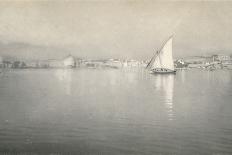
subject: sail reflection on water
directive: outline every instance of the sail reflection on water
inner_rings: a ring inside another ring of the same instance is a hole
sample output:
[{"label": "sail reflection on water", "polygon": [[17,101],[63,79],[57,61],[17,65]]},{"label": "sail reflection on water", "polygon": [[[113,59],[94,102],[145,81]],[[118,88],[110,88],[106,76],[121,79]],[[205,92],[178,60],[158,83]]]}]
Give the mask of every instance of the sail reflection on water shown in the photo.
[{"label": "sail reflection on water", "polygon": [[158,91],[159,91],[163,98],[163,102],[165,103],[165,107],[167,110],[168,118],[169,120],[173,120],[175,116],[174,114],[173,107],[173,102],[174,80],[174,76],[173,74],[161,75],[157,74],[159,75],[155,75],[155,86],[157,90]]}]

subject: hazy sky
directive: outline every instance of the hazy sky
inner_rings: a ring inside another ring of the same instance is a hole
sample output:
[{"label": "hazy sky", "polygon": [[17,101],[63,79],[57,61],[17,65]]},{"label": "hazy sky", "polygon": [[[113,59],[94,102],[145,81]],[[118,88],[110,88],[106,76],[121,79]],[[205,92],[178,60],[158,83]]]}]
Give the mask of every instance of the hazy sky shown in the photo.
[{"label": "hazy sky", "polygon": [[174,57],[183,57],[193,55],[202,55],[210,53],[219,53],[232,54],[232,2],[213,2],[203,1],[193,2],[189,1],[175,2],[171,1],[167,2],[155,1],[128,1],[61,1],[57,2],[51,1],[40,1],[0,2],[0,55],[7,55],[30,58],[61,58],[69,54],[86,58],[111,58],[109,57],[122,58],[149,59],[153,54],[170,35],[174,34]]}]

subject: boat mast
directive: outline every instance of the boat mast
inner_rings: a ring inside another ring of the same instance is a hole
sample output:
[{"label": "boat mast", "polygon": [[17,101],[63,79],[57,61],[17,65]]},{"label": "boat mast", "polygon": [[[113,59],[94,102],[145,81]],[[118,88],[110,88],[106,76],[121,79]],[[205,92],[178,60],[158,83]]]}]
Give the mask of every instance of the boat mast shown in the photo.
[{"label": "boat mast", "polygon": [[150,66],[152,63],[152,61],[153,63],[158,55],[158,50],[154,56],[153,56],[149,62],[146,67],[146,70],[149,66],[150,68]]}]

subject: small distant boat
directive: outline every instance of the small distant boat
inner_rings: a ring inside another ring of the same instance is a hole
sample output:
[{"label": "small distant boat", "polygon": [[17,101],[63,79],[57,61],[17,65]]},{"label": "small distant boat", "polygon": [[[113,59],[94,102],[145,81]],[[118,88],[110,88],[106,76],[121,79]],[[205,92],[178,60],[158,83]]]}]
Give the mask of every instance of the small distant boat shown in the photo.
[{"label": "small distant boat", "polygon": [[151,72],[152,73],[161,74],[174,73],[177,71],[174,68],[174,64],[172,52],[172,48],[173,36],[171,36],[164,44],[159,51],[157,51],[155,55],[152,58],[148,64],[146,68],[149,68]]}]

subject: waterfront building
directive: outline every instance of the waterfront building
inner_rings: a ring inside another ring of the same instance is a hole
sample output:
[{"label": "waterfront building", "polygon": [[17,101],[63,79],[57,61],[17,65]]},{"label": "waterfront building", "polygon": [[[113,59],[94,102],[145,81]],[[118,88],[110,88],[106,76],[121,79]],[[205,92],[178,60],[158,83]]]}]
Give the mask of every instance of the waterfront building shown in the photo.
[{"label": "waterfront building", "polygon": [[38,60],[37,67],[40,68],[49,68],[49,61],[47,60],[40,60],[39,62]]},{"label": "waterfront building", "polygon": [[188,67],[188,63],[186,63],[183,59],[179,59],[175,61],[174,62],[175,68],[184,68]]},{"label": "waterfront building", "polygon": [[123,68],[124,67],[128,67],[128,64],[126,60],[125,59],[122,63]]},{"label": "waterfront building", "polygon": [[38,67],[38,62],[36,61],[31,61],[33,60],[29,61],[24,62],[26,63],[26,67],[29,68],[34,68]]},{"label": "waterfront building", "polygon": [[110,59],[106,61],[106,66],[112,67],[115,68],[121,68],[123,66],[122,62],[118,59]]},{"label": "waterfront building", "polygon": [[64,65],[62,61],[60,60],[50,59],[49,62],[49,67],[54,68],[62,68]]},{"label": "waterfront building", "polygon": [[26,68],[26,63],[23,61],[13,61],[12,66],[13,64],[12,68]]},{"label": "waterfront building", "polygon": [[65,67],[71,68],[76,67],[76,65],[75,58],[72,56],[70,55],[66,57],[63,61],[64,68]]},{"label": "waterfront building", "polygon": [[228,55],[218,54],[219,55],[214,55],[212,56],[215,61],[222,61],[220,62],[224,61],[228,61],[232,60],[231,58],[232,57]]},{"label": "waterfront building", "polygon": [[136,60],[130,59],[132,60],[128,60],[127,62],[127,66],[132,67],[138,67],[140,64],[140,62]]}]

